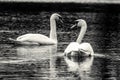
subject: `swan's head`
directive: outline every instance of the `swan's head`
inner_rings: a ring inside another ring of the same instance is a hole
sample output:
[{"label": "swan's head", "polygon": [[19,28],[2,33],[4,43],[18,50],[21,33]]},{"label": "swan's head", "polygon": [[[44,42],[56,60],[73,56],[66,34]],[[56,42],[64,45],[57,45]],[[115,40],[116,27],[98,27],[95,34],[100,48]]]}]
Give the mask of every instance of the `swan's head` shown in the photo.
[{"label": "swan's head", "polygon": [[53,13],[55,14],[52,14],[50,19],[55,20],[59,20],[60,22],[64,22],[62,20],[62,16],[57,13]]},{"label": "swan's head", "polygon": [[75,20],[75,24],[70,28],[73,28],[77,26],[80,27],[85,27],[87,25],[85,20],[81,19],[77,19],[79,20]]}]

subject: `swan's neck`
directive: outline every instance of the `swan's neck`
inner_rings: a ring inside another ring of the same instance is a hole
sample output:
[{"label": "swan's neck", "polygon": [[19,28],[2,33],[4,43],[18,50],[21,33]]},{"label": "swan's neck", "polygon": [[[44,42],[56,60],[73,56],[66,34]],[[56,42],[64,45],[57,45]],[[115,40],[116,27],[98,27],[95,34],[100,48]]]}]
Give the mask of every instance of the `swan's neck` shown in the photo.
[{"label": "swan's neck", "polygon": [[50,19],[50,38],[56,41],[57,41],[57,37],[56,30],[56,23],[55,19],[51,18]]},{"label": "swan's neck", "polygon": [[81,43],[81,42],[83,38],[85,33],[86,33],[87,25],[86,23],[85,25],[81,26],[81,29],[78,37],[76,41],[76,42]]}]

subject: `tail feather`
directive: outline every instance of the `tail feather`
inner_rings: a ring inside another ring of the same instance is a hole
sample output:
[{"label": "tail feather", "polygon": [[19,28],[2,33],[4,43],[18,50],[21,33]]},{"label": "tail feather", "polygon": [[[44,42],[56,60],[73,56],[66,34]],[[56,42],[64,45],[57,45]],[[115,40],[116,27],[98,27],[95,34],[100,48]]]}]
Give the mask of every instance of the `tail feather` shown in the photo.
[{"label": "tail feather", "polygon": [[7,39],[11,41],[17,41],[15,39],[9,38]]},{"label": "tail feather", "polygon": [[17,39],[8,38],[8,40],[9,40],[11,44],[20,44],[22,42],[15,40]]}]

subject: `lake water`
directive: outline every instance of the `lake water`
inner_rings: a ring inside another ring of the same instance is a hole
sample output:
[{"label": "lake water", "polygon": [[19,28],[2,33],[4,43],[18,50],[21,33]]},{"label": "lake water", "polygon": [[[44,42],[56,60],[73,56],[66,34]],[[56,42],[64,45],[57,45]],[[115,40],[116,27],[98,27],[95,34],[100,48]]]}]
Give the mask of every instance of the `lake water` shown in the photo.
[{"label": "lake water", "polygon": [[[58,41],[59,42],[57,46],[56,45],[42,46],[15,46],[7,40],[11,37],[15,39],[18,36],[27,33],[39,33],[43,34],[47,36],[49,35],[49,21],[50,15],[55,12],[32,12],[28,13],[20,12],[0,12],[1,16],[0,17],[0,66],[0,80],[119,80],[120,78],[120,56],[119,51],[120,53],[119,47],[120,49],[119,38],[120,40],[119,31],[120,31],[119,24],[119,13],[111,13],[83,12],[58,12],[63,18],[64,24],[58,23],[57,27]],[[93,47],[93,48],[96,55],[97,56],[80,59],[77,57],[68,57],[62,56],[63,53],[65,49],[69,43],[76,40],[80,30],[80,28],[73,30],[68,29],[74,24],[74,20],[81,18],[84,19],[88,22],[88,27],[87,31],[83,40],[83,42],[90,42]]]}]

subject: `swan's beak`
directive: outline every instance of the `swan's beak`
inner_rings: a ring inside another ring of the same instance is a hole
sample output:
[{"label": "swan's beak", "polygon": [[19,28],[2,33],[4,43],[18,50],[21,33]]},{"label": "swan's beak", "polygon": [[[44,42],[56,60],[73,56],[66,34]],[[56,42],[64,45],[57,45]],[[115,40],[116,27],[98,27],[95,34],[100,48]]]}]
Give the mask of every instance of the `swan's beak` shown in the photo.
[{"label": "swan's beak", "polygon": [[60,23],[63,23],[63,19],[60,15],[59,17]]},{"label": "swan's beak", "polygon": [[78,25],[76,24],[72,26],[71,29],[72,29]]},{"label": "swan's beak", "polygon": [[60,19],[60,23],[63,23],[63,20]]}]

